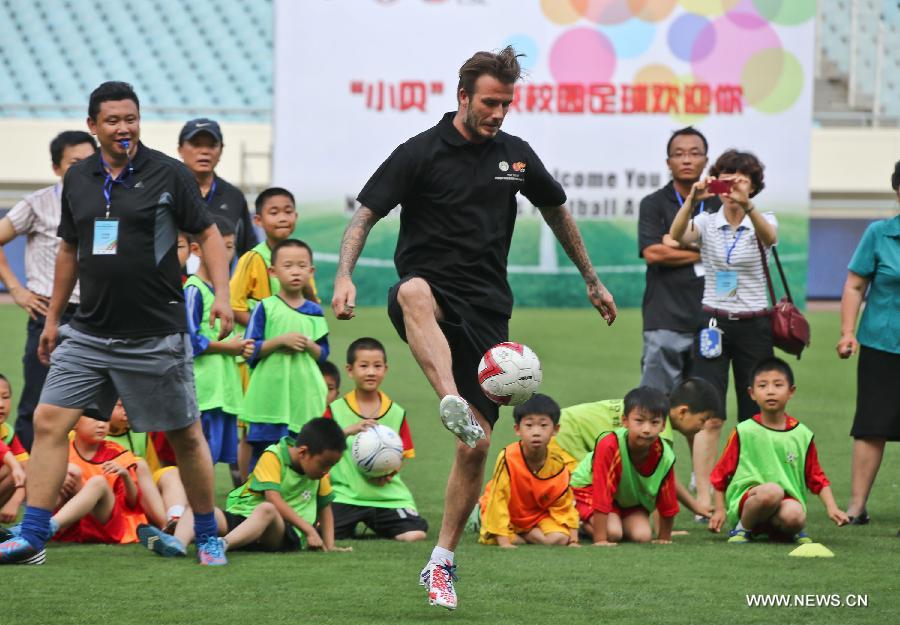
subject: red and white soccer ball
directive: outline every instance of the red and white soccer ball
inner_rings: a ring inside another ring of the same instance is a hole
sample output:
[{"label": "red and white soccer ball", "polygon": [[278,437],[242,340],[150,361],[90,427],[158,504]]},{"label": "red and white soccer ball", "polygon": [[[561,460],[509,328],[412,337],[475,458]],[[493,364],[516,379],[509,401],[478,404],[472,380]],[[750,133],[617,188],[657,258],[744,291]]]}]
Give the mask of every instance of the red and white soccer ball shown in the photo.
[{"label": "red and white soccer ball", "polygon": [[501,405],[518,405],[530,399],[538,389],[542,381],[541,364],[535,352],[525,345],[512,342],[504,342],[494,346],[485,353],[479,364],[478,373],[479,382],[485,395],[493,401]]}]

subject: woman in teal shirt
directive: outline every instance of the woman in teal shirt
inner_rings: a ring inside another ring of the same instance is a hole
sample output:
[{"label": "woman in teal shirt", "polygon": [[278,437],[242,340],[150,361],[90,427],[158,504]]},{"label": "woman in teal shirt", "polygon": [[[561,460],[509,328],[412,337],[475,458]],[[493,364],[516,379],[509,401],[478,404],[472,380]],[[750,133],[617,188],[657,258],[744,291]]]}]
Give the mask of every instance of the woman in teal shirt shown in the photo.
[{"label": "woman in teal shirt", "polygon": [[[851,497],[847,510],[852,524],[861,525],[869,522],[866,502],[881,463],[886,441],[900,441],[900,314],[900,214],[892,218],[874,222],[868,226],[848,267],[849,271],[841,299],[841,337],[837,347],[839,358],[847,359],[859,349],[856,413],[850,435],[854,438],[851,475]],[[900,161],[897,161],[892,178],[892,186],[900,202]],[[853,332],[867,287],[869,292],[858,333]]]}]

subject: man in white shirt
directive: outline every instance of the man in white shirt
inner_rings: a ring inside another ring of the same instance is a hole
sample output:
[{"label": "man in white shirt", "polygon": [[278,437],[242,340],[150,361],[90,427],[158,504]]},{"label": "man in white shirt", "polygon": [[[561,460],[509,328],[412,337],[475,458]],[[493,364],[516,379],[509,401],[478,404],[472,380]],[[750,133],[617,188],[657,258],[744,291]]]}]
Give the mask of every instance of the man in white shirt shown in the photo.
[{"label": "man in white shirt", "polygon": [[[27,337],[23,362],[24,383],[19,402],[15,431],[23,445],[30,450],[33,437],[32,417],[48,370],[37,358],[37,348],[53,286],[55,262],[59,243],[57,232],[60,219],[60,203],[61,181],[53,185],[37,190],[21,200],[0,220],[0,279],[12,296],[15,302],[29,314]],[[63,131],[52,140],[50,149],[53,171],[61,180],[71,165],[94,154],[96,147],[93,137],[85,131]],[[2,247],[20,235],[27,235],[25,256],[26,284],[22,285],[11,269]],[[80,298],[77,285],[69,301],[65,323],[73,312]]]}]

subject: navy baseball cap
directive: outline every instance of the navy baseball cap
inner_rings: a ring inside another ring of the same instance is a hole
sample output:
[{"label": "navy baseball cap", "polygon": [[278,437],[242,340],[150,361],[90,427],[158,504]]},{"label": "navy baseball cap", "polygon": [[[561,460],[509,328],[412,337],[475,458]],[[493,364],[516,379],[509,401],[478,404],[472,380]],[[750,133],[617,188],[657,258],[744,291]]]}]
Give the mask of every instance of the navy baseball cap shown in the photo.
[{"label": "navy baseball cap", "polygon": [[184,125],[180,132],[178,141],[179,145],[199,134],[205,132],[209,134],[213,137],[220,143],[224,143],[222,133],[219,124],[214,120],[206,118],[198,118],[189,121]]}]

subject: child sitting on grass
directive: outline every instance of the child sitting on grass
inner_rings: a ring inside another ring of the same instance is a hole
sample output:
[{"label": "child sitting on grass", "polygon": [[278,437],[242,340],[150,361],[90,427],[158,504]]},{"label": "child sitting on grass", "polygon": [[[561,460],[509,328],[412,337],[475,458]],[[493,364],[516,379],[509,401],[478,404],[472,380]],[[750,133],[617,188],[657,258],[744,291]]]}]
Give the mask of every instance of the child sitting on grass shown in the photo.
[{"label": "child sitting on grass", "polygon": [[670,544],[674,518],[679,511],[673,470],[675,458],[671,443],[661,437],[669,410],[669,403],[664,393],[649,387],[638,387],[625,396],[621,427],[603,435],[598,439],[593,452],[584,457],[573,474],[571,482],[576,489],[590,488],[590,497],[580,497],[576,504],[586,533],[592,536],[595,546],[613,546],[623,540],[645,543],[652,540],[650,516],[655,510],[660,514],[656,543]]},{"label": "child sitting on grass", "polygon": [[578,546],[578,516],[569,482],[570,475],[562,455],[548,449],[551,437],[558,432],[560,411],[558,404],[546,395],[538,394],[514,409],[515,432],[520,439],[509,445],[498,455],[489,491],[484,494],[481,501],[482,518],[479,542],[486,544],[496,544],[503,548],[512,548],[523,543]]},{"label": "child sitting on grass", "polygon": [[[0,442],[4,443],[9,452],[9,456],[4,466],[8,468],[6,472],[0,475],[8,479],[15,475],[12,471],[13,461],[21,471],[29,456],[27,451],[21,443],[12,426],[7,422],[11,409],[11,385],[6,377],[0,374]],[[5,488],[13,487],[4,499],[4,484],[0,476],[0,522],[7,523],[14,521],[25,498],[25,487],[16,488],[12,482],[5,483]]]},{"label": "child sitting on grass", "polygon": [[761,413],[738,424],[728,441],[721,457],[710,476],[715,492],[715,511],[709,522],[709,530],[719,533],[726,520],[733,527],[728,543],[745,544],[765,533],[771,538],[793,540],[800,543],[811,542],[804,532],[806,520],[806,489],[820,497],[830,518],[838,527],[849,522],[847,514],[836,505],[828,480],[820,466],[812,430],[784,411],[796,389],[792,370],[787,363],[775,356],[757,363],[751,375],[752,385],[748,390],[752,399],[758,404]]},{"label": "child sitting on grass", "polygon": [[[26,476],[24,470],[6,444],[0,439],[0,504],[3,508],[4,512],[0,521],[5,523],[12,522],[18,514],[18,508],[23,498]],[[7,514],[5,504],[11,500],[15,495],[20,502],[15,505],[14,510]]]},{"label": "child sitting on grass", "polygon": [[[216,515],[222,538],[213,538],[216,544],[205,552],[222,554],[222,562],[208,560],[207,564],[224,564],[224,552],[248,546],[267,551],[295,551],[302,548],[327,551],[350,551],[335,546],[333,518],[331,508],[332,495],[327,473],[339,460],[347,444],[343,432],[333,421],[319,417],[305,424],[296,439],[285,438],[265,450],[246,484],[234,490],[228,495],[225,512],[217,508]],[[162,556],[181,556],[186,554],[186,546],[194,539],[192,515],[189,509],[177,525],[172,537],[151,526],[142,526],[138,531],[142,544]]]},{"label": "child sitting on grass", "polygon": [[[409,542],[425,539],[428,526],[427,521],[418,514],[412,493],[396,473],[380,478],[369,478],[360,471],[348,449],[330,475],[335,492],[334,514],[336,535],[338,539],[355,537],[357,526],[362,523],[380,537]],[[415,455],[405,410],[380,389],[388,370],[384,345],[374,338],[365,337],[353,341],[348,348],[346,369],[356,388],[329,406],[326,416],[334,419],[349,438],[347,447],[352,447],[356,434],[377,423],[389,427],[398,434],[403,443],[403,457],[409,459]]]},{"label": "child sitting on grass", "polygon": [[296,239],[288,239],[278,243],[272,251],[270,271],[280,284],[280,293],[261,301],[254,310],[244,336],[253,342],[253,354],[247,359],[253,370],[245,399],[243,420],[250,424],[246,439],[253,448],[252,465],[265,448],[292,432],[297,432],[309,420],[323,415],[326,407],[327,388],[317,363],[327,359],[329,353],[328,330],[321,306],[305,298],[302,291],[310,282],[315,270],[311,248],[305,243]]}]

